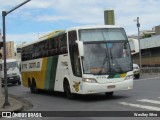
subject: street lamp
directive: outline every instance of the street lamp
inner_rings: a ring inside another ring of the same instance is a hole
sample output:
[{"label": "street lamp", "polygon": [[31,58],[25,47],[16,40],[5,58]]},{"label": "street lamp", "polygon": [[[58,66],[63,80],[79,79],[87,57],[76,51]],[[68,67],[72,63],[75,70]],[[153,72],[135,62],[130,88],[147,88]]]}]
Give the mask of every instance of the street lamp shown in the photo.
[{"label": "street lamp", "polygon": [[142,67],[141,62],[141,54],[140,41],[140,32],[139,28],[140,28],[139,18],[138,16],[136,20],[135,20],[137,23],[138,35],[139,48],[139,61],[140,69]]},{"label": "street lamp", "polygon": [[11,106],[10,105],[8,101],[8,95],[7,80],[7,76],[6,61],[6,29],[5,25],[6,27],[5,22],[5,18],[8,14],[12,12],[26,3],[32,0],[27,0],[22,3],[18,5],[9,11],[2,11],[2,15],[3,27],[3,48],[4,62],[4,80],[5,84],[4,82],[5,86],[5,89],[4,87],[5,91],[5,101],[3,105],[3,107],[7,106]]}]

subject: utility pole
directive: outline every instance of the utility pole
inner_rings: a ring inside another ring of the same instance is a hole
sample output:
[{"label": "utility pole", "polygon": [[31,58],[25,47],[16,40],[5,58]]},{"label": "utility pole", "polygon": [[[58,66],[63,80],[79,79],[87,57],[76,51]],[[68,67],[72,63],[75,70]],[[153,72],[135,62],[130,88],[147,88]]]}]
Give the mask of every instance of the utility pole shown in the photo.
[{"label": "utility pole", "polygon": [[141,54],[140,41],[140,32],[139,27],[140,29],[139,17],[137,17],[137,23],[138,35],[139,47],[139,62],[140,68],[142,68],[141,61]]},{"label": "utility pole", "polygon": [[18,5],[9,11],[2,11],[2,15],[3,27],[3,48],[4,62],[4,80],[5,84],[4,82],[5,86],[4,85],[5,93],[5,101],[3,105],[3,107],[8,106],[10,106],[8,99],[8,91],[7,82],[8,84],[7,76],[6,61],[6,30],[5,17],[10,13],[17,9],[28,2],[32,0],[27,0],[22,3]]},{"label": "utility pole", "polygon": [[[2,78],[1,80],[2,76],[2,66],[0,66],[0,99],[2,99]],[[1,28],[0,31],[0,50],[3,45],[1,33]],[[2,63],[2,54],[0,52],[0,63]]]}]

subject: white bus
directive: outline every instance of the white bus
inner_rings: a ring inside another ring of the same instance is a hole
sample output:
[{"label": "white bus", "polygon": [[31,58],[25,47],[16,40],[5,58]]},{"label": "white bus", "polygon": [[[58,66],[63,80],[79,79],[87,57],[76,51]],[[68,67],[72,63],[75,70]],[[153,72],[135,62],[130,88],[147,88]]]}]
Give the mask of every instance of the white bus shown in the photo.
[{"label": "white bus", "polygon": [[133,67],[130,48],[126,34],[123,28],[118,26],[103,25],[101,26],[87,26],[77,27],[55,33],[44,37],[40,40],[36,42],[26,45],[22,47],[22,63],[21,67],[22,73],[22,82],[24,86],[30,88],[31,92],[35,92],[39,89],[47,90],[64,92],[68,98],[72,98],[74,94],[83,94],[104,93],[108,96],[112,95],[114,91],[125,90],[132,89],[133,85],[133,73],[132,71]]}]

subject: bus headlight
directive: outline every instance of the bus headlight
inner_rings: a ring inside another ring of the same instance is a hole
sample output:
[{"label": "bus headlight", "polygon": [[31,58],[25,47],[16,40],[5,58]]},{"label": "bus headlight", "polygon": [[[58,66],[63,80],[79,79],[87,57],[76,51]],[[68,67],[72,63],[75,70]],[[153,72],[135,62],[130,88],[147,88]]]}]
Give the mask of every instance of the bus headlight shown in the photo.
[{"label": "bus headlight", "polygon": [[83,78],[83,80],[81,81],[86,82],[93,83],[97,83],[96,79],[92,78]]},{"label": "bus headlight", "polygon": [[125,80],[133,79],[133,75],[129,75],[125,77]]}]

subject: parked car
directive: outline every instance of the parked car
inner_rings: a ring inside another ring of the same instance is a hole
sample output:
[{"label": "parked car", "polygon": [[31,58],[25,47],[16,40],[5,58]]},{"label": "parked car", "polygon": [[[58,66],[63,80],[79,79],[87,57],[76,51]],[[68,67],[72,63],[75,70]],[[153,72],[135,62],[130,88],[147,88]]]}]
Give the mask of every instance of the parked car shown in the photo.
[{"label": "parked car", "polygon": [[133,64],[133,72],[134,76],[136,79],[140,78],[140,69],[138,65],[137,64]]},{"label": "parked car", "polygon": [[[7,76],[6,76],[8,81],[8,85],[10,82],[12,84],[16,84],[21,85],[21,76],[18,66],[17,61],[14,59],[7,59],[6,62]],[[4,84],[4,61],[1,61],[0,66],[0,75],[2,82],[2,87]]]}]

